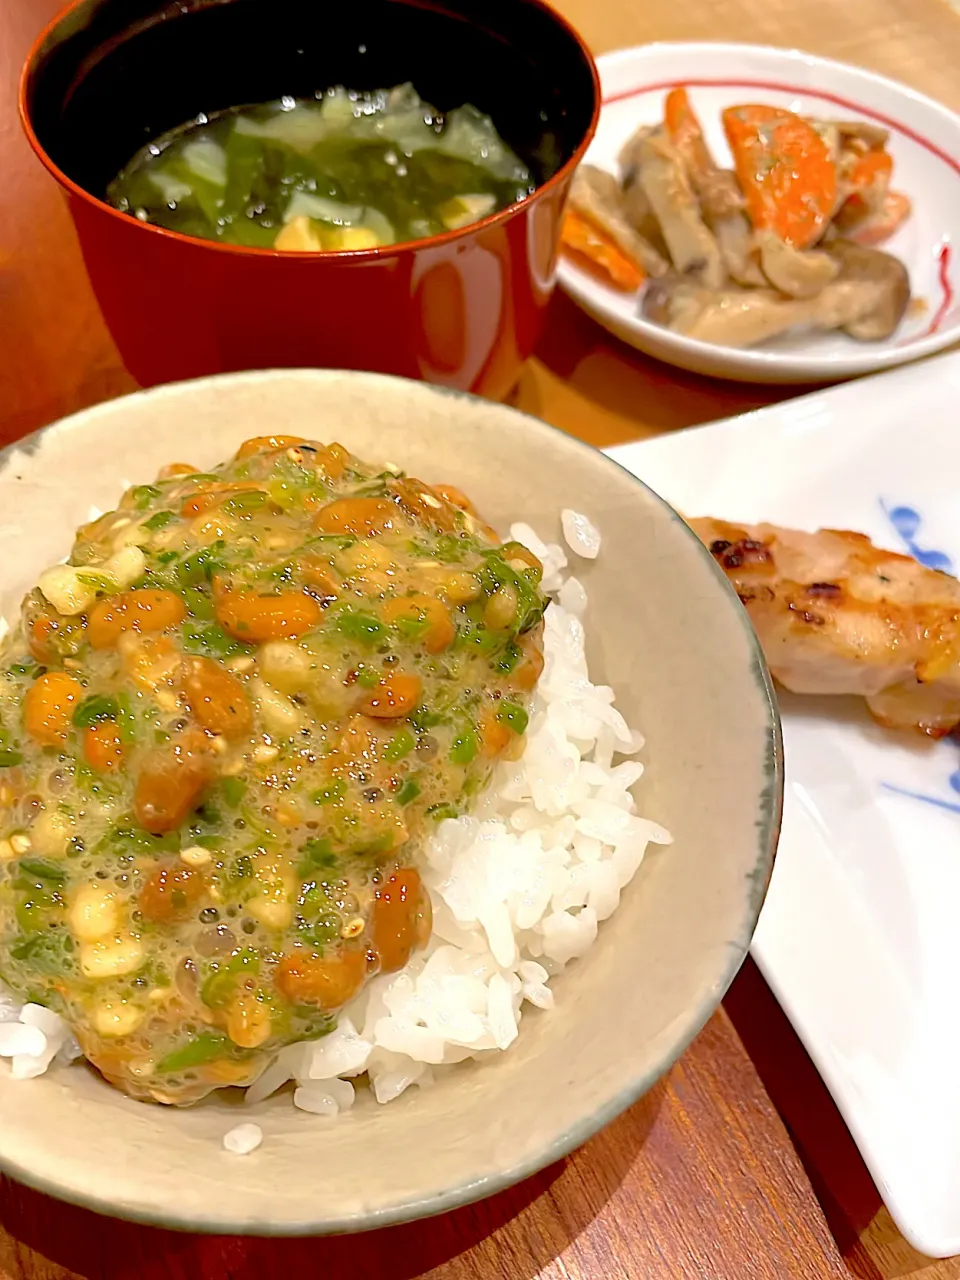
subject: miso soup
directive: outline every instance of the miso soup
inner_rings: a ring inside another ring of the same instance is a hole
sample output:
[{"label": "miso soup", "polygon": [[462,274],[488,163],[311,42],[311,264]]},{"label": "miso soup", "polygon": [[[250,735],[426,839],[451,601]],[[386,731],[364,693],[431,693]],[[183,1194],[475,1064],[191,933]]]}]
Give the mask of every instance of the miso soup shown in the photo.
[{"label": "miso soup", "polygon": [[118,209],[144,221],[191,236],[243,246],[308,251],[365,249],[428,237],[466,226],[527,197],[535,188],[529,170],[501,139],[489,117],[467,104],[444,115],[420,99],[411,84],[363,94],[336,86],[309,100],[288,98],[202,116],[164,134],[139,151],[108,187],[108,200]]}]

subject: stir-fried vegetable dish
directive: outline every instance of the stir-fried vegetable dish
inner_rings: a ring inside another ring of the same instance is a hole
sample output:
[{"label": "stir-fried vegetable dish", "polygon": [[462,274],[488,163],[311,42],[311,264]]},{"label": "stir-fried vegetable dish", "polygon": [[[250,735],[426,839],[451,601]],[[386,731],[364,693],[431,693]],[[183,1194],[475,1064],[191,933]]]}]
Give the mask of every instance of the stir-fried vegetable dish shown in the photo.
[{"label": "stir-fried vegetable dish", "polygon": [[417,847],[438,820],[469,810],[499,758],[519,755],[542,659],[541,565],[523,545],[500,542],[461,493],[356,460],[341,446],[273,436],[247,441],[233,459],[205,473],[179,463],[125,492],[119,507],[80,529],[69,561],[43,572],[0,659],[0,976],[19,998],[47,1005],[69,1020],[85,1054],[111,1082],[136,1097],[186,1105],[219,1086],[253,1081],[281,1046],[331,1031],[339,1011],[374,974],[399,970],[431,933],[430,905],[417,870]]},{"label": "stir-fried vegetable dish", "polygon": [[418,239],[467,226],[528,196],[534,190],[529,170],[502,141],[490,119],[468,104],[443,114],[420,99],[410,84],[365,95],[338,87],[309,100],[285,98],[278,102],[237,108],[196,119],[156,139],[139,151],[108,187],[108,198],[115,207],[144,221],[189,235],[235,245],[295,251],[361,250]]},{"label": "stir-fried vegetable dish", "polygon": [[734,169],[721,169],[713,158],[685,87],[668,92],[661,124],[641,127],[620,150],[620,178],[593,166],[582,164],[575,176],[563,230],[563,248],[571,258],[620,291],[642,291],[643,315],[688,337],[729,346],[750,346],[798,327],[840,331],[861,340],[882,340],[894,334],[910,303],[909,276],[901,261],[875,247],[894,234],[911,212],[909,197],[892,189],[893,164],[885,129],[857,121],[807,119],[783,108],[764,105],[733,106],[721,114]]}]

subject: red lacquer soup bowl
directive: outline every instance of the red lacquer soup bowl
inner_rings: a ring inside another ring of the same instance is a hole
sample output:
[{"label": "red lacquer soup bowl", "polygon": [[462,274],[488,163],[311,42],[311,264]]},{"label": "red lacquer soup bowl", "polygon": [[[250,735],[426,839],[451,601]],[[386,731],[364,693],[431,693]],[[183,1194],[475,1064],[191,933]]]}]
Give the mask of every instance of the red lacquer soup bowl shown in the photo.
[{"label": "red lacquer soup bowl", "polygon": [[[561,216],[571,176],[595,130],[600,89],[591,56],[577,34],[541,0],[375,0],[339,5],[317,0],[78,0],[40,35],[23,70],[20,103],[24,128],[37,155],[66,192],[88,272],[109,327],[130,373],[143,385],[253,367],[326,366],[384,371],[500,398],[509,391],[535,344],[553,285]],[[491,116],[500,135],[529,166],[538,187],[527,199],[464,229],[427,239],[356,252],[305,253],[243,248],[196,239],[140,222],[105,203],[106,186],[141,146],[180,123],[239,104],[308,96],[336,84],[367,91],[407,82],[442,111],[468,102]]]}]

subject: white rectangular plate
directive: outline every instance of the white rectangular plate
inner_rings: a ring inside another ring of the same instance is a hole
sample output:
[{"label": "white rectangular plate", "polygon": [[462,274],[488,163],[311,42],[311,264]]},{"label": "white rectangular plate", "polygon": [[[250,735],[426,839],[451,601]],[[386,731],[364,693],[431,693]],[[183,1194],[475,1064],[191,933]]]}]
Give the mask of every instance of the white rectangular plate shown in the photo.
[{"label": "white rectangular plate", "polygon": [[[781,693],[787,771],[783,831],[773,878],[751,951],[824,1077],[899,1228],[916,1248],[933,1257],[960,1253],[960,749],[951,739],[937,744],[878,728],[857,699],[800,698]],[[916,555],[932,566],[960,572],[960,353],[811,395],[722,422],[607,451],[684,514],[807,528],[832,527],[862,531],[884,546]]]}]

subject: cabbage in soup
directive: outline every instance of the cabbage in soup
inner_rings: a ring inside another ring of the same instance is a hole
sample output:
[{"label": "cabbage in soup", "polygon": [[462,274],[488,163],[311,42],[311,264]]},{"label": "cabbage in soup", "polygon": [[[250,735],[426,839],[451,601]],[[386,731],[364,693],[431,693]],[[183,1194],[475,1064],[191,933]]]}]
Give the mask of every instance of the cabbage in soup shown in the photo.
[{"label": "cabbage in soup", "polygon": [[490,118],[468,104],[441,115],[407,85],[363,95],[338,86],[309,101],[283,97],[279,102],[236,108],[192,121],[161,136],[139,151],[108,187],[108,199],[115,207],[140,219],[184,234],[235,245],[286,250],[358,250],[423,238],[465,226],[528,196],[534,190],[530,172],[500,138]]}]

